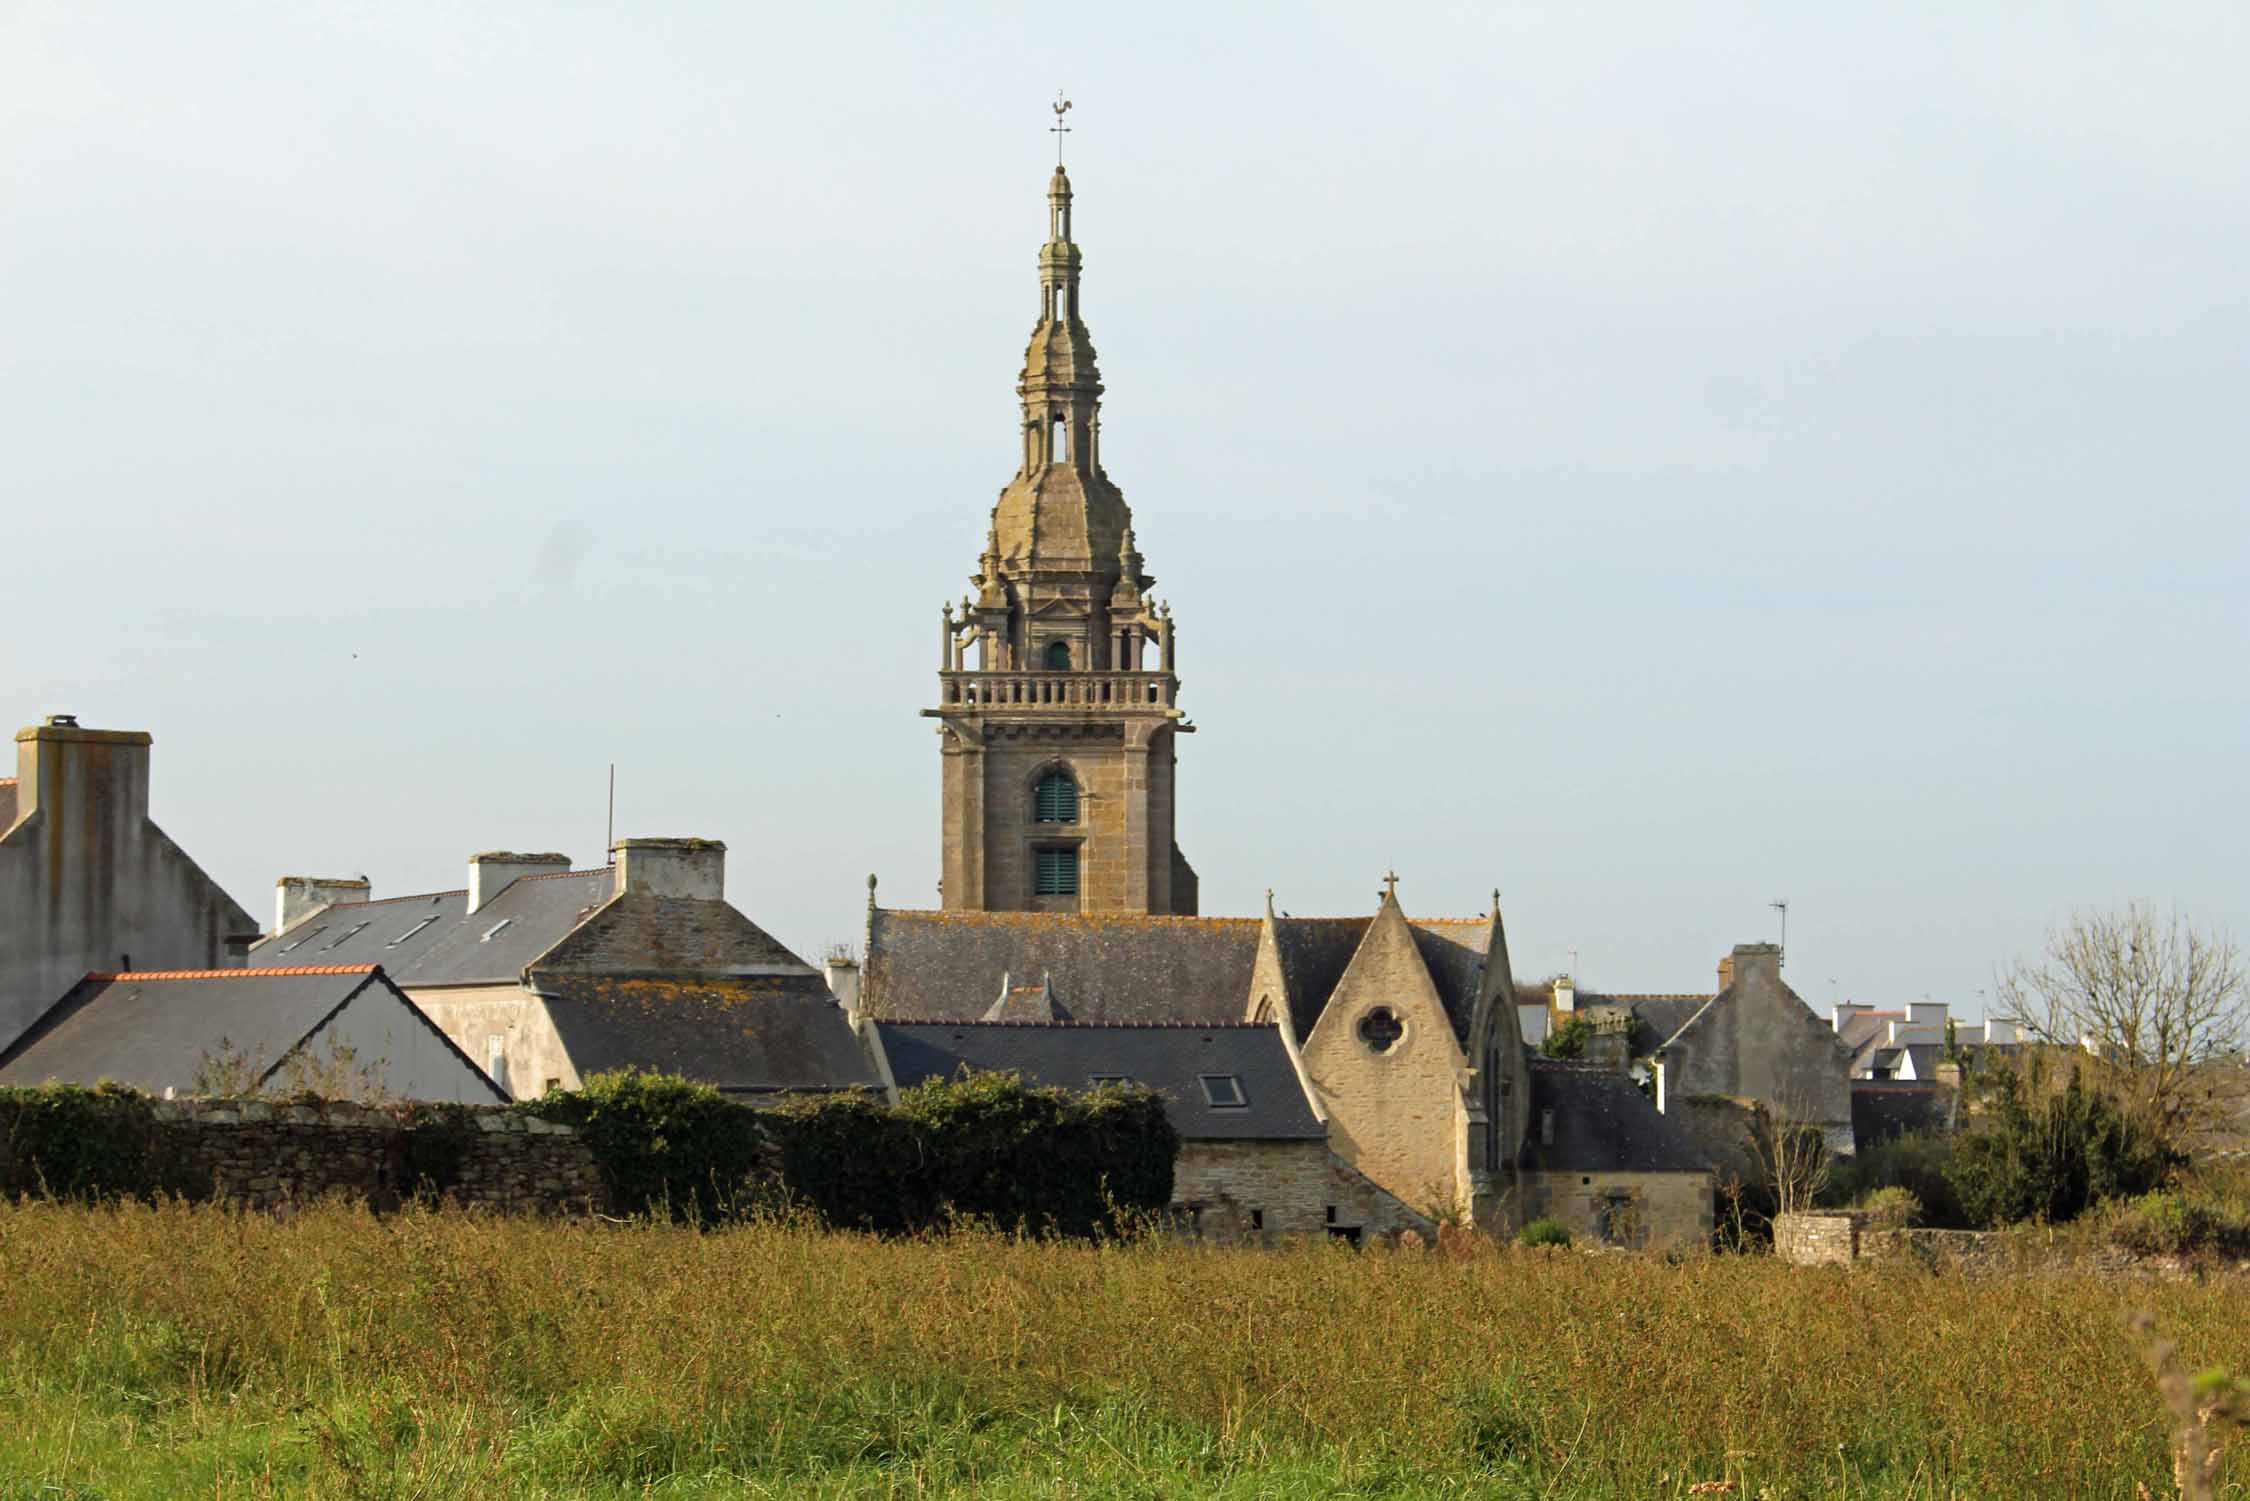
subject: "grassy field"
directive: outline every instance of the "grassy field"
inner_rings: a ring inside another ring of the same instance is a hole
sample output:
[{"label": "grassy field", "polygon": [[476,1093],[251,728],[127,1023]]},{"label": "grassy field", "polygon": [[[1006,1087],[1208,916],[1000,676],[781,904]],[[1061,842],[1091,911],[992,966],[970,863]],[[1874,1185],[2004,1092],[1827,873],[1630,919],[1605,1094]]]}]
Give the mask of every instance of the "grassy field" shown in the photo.
[{"label": "grassy field", "polygon": [[1471,1260],[1328,1248],[1239,1253],[1172,1245],[1097,1249],[968,1235],[893,1244],[775,1225],[714,1232],[319,1209],[286,1221],[185,1207],[0,1207],[0,1499],[122,1497],[1315,1496],[1674,1497],[1716,1480],[1747,1497],[2134,1497],[2136,1481],[2169,1494],[2165,1417],[2123,1321],[2147,1308],[2193,1364],[2250,1365],[2250,1298],[2234,1279],[2168,1284],[2058,1276],[1968,1282],[1921,1272],[1792,1271],[1768,1260],[1503,1251]]}]

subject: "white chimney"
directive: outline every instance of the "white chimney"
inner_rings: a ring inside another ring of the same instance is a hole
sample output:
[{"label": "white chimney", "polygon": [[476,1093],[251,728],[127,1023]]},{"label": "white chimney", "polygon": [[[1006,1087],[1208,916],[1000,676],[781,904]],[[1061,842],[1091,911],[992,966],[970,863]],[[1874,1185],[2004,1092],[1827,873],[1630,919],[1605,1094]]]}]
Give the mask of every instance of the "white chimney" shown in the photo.
[{"label": "white chimney", "polygon": [[847,954],[838,954],[826,959],[824,966],[824,976],[828,989],[849,1012],[856,1012],[859,1008],[860,984],[861,973],[858,963]]},{"label": "white chimney", "polygon": [[718,901],[723,899],[725,843],[699,838],[631,838],[618,841],[613,848],[616,894]]},{"label": "white chimney", "polygon": [[339,902],[363,902],[371,899],[371,884],[366,878],[320,878],[297,876],[285,876],[276,881],[274,935],[282,933],[319,911]]},{"label": "white chimney", "polygon": [[1554,1006],[1557,1011],[1567,1014],[1575,1010],[1575,986],[1573,978],[1566,975],[1557,979],[1553,986]]},{"label": "white chimney", "polygon": [[569,856],[559,853],[520,853],[501,851],[490,851],[471,855],[469,865],[467,912],[474,914],[516,880],[525,876],[551,874],[569,870]]},{"label": "white chimney", "polygon": [[1934,1027],[1942,1030],[1948,1018],[1948,1003],[1924,1001],[1908,1003],[1907,1009],[1909,1022],[1916,1027]]}]

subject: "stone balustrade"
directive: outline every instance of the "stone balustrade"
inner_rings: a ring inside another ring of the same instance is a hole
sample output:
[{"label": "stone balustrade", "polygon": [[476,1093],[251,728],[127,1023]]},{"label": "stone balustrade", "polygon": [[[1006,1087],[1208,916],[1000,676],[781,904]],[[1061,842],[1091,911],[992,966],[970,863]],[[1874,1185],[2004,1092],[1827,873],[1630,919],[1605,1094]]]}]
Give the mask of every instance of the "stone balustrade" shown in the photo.
[{"label": "stone balustrade", "polygon": [[1178,679],[1174,673],[1141,671],[947,671],[941,672],[941,709],[988,707],[1031,708],[1050,706],[1058,708],[1111,707],[1130,709],[1176,710]]}]

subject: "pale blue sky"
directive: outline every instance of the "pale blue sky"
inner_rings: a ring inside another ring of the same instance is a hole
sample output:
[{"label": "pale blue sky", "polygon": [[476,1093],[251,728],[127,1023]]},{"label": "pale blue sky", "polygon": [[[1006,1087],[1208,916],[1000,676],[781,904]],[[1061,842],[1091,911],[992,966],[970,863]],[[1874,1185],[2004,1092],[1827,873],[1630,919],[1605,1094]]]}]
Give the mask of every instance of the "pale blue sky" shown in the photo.
[{"label": "pale blue sky", "polygon": [[2152,898],[2249,935],[2244,430],[2250,403],[2250,21],[2240,6],[884,7],[207,2],[0,6],[0,482],[9,539],[0,704],[156,734],[156,817],[256,913],[279,873],[369,874],[382,895],[458,884],[470,850],[553,847],[599,861],[604,766],[620,763],[619,832],[725,838],[734,900],[804,953],[855,935],[870,869],[892,905],[931,903],[937,874],[936,607],[961,593],[1014,452],[1013,379],[1034,314],[1050,95],[1068,89],[1088,313],[1109,383],[1103,451],[1182,629],[1182,837],[1211,912],[1364,913],[1391,864],[1412,912],[1475,913],[1502,886],[1519,974],[1579,964],[1595,988],[1695,989],[1730,942],[1774,936],[1770,898],[1790,899],[1790,976],[1807,997],[1962,1002],[2072,905]]}]

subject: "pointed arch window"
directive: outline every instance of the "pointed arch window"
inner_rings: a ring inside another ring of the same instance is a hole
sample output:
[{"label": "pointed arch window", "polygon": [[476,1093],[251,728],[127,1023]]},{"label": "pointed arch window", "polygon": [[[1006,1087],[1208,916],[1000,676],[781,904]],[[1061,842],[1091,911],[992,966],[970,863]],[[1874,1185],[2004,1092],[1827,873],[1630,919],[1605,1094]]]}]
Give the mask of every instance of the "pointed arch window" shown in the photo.
[{"label": "pointed arch window", "polygon": [[1045,774],[1036,785],[1034,800],[1034,816],[1036,823],[1073,824],[1079,820],[1078,791],[1074,780],[1068,772],[1056,768]]}]

